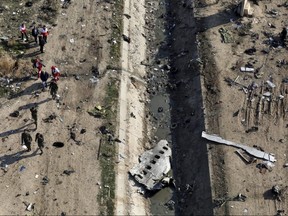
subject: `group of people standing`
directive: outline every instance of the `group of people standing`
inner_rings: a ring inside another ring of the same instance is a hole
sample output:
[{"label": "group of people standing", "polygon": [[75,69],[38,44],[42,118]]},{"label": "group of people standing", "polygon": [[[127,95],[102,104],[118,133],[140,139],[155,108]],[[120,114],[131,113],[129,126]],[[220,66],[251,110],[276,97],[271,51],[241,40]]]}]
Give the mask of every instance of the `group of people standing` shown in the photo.
[{"label": "group of people standing", "polygon": [[[45,25],[37,27],[34,24],[31,34],[34,38],[34,42],[40,46],[40,52],[44,54],[44,46],[47,42],[47,38],[49,33],[47,28]],[[33,64],[33,68],[37,68],[37,78],[41,79],[44,91],[48,86],[48,80],[50,76],[47,72],[43,70],[43,67],[47,67],[43,63],[41,59],[38,56],[36,59],[32,60]],[[60,70],[56,66],[52,66],[51,71],[52,79],[49,86],[52,99],[56,99],[58,88],[57,82],[60,76]],[[31,151],[32,138],[28,130],[26,128],[21,135],[21,144],[24,145],[28,152]],[[35,140],[37,143],[40,150],[40,155],[44,154],[43,153],[44,143],[44,136],[40,133],[36,133]],[[32,118],[36,127],[35,130],[37,130],[38,123],[37,118],[38,107],[34,105],[30,110]],[[23,22],[20,27],[21,37],[22,41],[28,41],[27,29]]]},{"label": "group of people standing", "polygon": [[[43,66],[46,67],[41,60],[42,59],[36,58],[33,63],[33,67],[38,69],[38,79],[40,78],[42,82],[43,90],[48,87],[48,83],[47,82],[50,76],[48,73],[48,72],[42,70]],[[53,78],[52,79],[49,86],[51,97],[52,95],[52,99],[55,99],[57,94],[58,89],[58,85],[57,82],[59,79],[60,75],[60,71],[56,66],[52,66],[51,69],[51,74]]]},{"label": "group of people standing", "polygon": [[[31,150],[32,138],[30,134],[26,128],[23,133],[21,135],[21,142],[22,146],[25,146],[27,152],[30,152]],[[38,146],[39,151],[40,149],[40,155],[44,154],[43,153],[44,143],[44,137],[41,133],[37,132],[35,138],[35,142],[37,142]],[[33,106],[30,110],[32,118],[34,121],[35,126],[36,126],[35,130],[37,130],[38,122],[37,118],[38,108],[37,106]]]},{"label": "group of people standing", "polygon": [[[35,24],[32,28],[32,29],[31,33],[34,38],[35,43],[40,45],[40,52],[43,53],[44,53],[44,47],[47,42],[47,38],[49,34],[48,28],[45,25],[36,27],[36,25]],[[28,41],[29,37],[28,39],[27,31],[25,23],[22,23],[20,26],[21,39],[24,41]]]}]

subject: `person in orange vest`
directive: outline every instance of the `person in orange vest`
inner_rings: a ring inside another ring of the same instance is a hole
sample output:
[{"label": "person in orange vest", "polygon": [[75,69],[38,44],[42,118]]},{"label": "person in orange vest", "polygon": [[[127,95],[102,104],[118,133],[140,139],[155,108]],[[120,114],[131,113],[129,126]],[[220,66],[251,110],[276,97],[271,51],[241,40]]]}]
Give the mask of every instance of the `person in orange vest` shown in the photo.
[{"label": "person in orange vest", "polygon": [[20,27],[21,37],[22,40],[24,40],[24,36],[25,36],[27,41],[28,41],[28,36],[26,30],[27,32],[25,24],[23,22]]},{"label": "person in orange vest", "polygon": [[42,36],[43,34],[43,38],[45,42],[46,43],[47,43],[47,39],[49,32],[48,33],[48,28],[44,25],[41,31]]},{"label": "person in orange vest", "polygon": [[51,72],[53,77],[55,81],[58,81],[60,76],[60,71],[56,66],[52,66],[51,68]]}]

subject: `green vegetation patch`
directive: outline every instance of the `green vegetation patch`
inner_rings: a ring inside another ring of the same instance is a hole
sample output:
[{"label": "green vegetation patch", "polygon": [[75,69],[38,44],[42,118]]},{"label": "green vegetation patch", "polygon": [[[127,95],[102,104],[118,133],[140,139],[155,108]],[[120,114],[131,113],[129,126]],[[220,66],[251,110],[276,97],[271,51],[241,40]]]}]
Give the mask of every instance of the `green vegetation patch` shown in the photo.
[{"label": "green vegetation patch", "polygon": [[101,179],[102,187],[98,196],[98,200],[100,204],[100,215],[114,215],[115,186],[115,180],[116,182],[115,173],[115,168],[116,148],[115,143],[111,139],[111,134],[113,134],[116,129],[117,108],[118,98],[119,81],[112,77],[110,82],[107,86],[106,92],[106,96],[104,100],[106,122],[104,123],[107,131],[109,131],[109,133],[103,135],[100,141],[100,152],[99,157],[101,170]]},{"label": "green vegetation patch", "polygon": [[110,42],[111,46],[110,51],[111,62],[110,62],[108,67],[111,68],[118,68],[119,66],[120,59],[121,55],[121,44],[123,28],[123,0],[116,0],[114,1],[112,17],[110,21],[111,23],[112,30]]}]

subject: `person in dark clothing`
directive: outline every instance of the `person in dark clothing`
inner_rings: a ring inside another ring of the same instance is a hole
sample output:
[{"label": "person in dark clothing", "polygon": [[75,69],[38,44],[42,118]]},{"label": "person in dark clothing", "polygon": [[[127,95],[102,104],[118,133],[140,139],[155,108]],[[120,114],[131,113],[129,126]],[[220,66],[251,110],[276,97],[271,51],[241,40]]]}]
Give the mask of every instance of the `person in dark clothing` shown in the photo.
[{"label": "person in dark clothing", "polygon": [[25,131],[21,134],[21,144],[26,146],[27,148],[27,152],[31,151],[31,146],[32,138],[30,134],[29,134],[27,130],[23,130]]},{"label": "person in dark clothing", "polygon": [[58,86],[56,82],[57,81],[53,79],[50,84],[49,89],[50,87],[50,93],[52,97],[53,101],[56,97],[56,95],[58,90]]},{"label": "person in dark clothing", "polygon": [[42,35],[39,35],[39,40],[40,52],[43,53],[44,53],[44,50],[45,40],[44,40]]},{"label": "person in dark clothing", "polygon": [[36,28],[35,24],[32,29],[32,35],[34,38],[35,43],[37,44],[37,40],[39,33],[38,28]]},{"label": "person in dark clothing", "polygon": [[48,84],[47,86],[47,81],[49,77],[49,74],[47,72],[41,71],[40,76],[40,78],[42,82],[43,86],[43,91],[46,87],[47,89]]},{"label": "person in dark clothing", "polygon": [[44,143],[44,137],[41,133],[37,133],[35,137],[35,142],[37,142],[38,146],[38,147],[40,150],[40,155],[44,154],[43,153]]},{"label": "person in dark clothing", "polygon": [[287,28],[283,28],[280,34],[280,38],[282,42],[284,45],[285,47],[287,40]]},{"label": "person in dark clothing", "polygon": [[30,110],[32,118],[34,121],[35,127],[36,125],[35,131],[37,128],[37,113],[38,111],[36,106],[35,106],[30,109]]}]

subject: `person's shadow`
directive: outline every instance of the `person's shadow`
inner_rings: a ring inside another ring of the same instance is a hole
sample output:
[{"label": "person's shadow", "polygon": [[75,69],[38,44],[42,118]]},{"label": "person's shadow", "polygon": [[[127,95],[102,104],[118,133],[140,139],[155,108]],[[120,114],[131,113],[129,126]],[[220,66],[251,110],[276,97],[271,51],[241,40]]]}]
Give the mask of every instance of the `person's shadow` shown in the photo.
[{"label": "person's shadow", "polygon": [[19,107],[18,110],[19,111],[29,109],[35,106],[39,106],[39,105],[47,102],[53,99],[49,98],[46,98],[48,99],[45,99],[39,102],[34,103],[30,103]]},{"label": "person's shadow", "polygon": [[39,149],[38,147],[35,151],[28,155],[22,155],[26,152],[28,151],[24,150],[16,153],[11,154],[7,154],[0,157],[0,162],[1,160],[0,167],[5,167],[7,164],[8,166],[23,159],[32,157],[36,156]]},{"label": "person's shadow", "polygon": [[27,124],[23,126],[16,129],[14,129],[3,132],[0,133],[0,137],[4,137],[14,134],[22,132],[24,132],[24,128],[25,128],[30,125],[35,123],[30,123],[28,124]]},{"label": "person's shadow", "polygon": [[25,89],[15,94],[12,94],[9,98],[9,99],[13,99],[18,97],[21,96],[25,95],[29,95],[34,91],[36,91],[42,88],[42,84],[38,82],[36,82],[29,86]]}]

